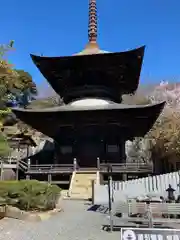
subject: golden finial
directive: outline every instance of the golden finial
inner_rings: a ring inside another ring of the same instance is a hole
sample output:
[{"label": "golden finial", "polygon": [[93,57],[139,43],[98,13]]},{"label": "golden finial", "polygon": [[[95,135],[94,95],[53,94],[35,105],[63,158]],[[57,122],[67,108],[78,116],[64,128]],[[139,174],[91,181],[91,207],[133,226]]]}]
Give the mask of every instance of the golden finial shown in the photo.
[{"label": "golden finial", "polygon": [[88,31],[88,37],[89,43],[96,43],[97,39],[97,13],[96,0],[89,0],[89,14]]}]

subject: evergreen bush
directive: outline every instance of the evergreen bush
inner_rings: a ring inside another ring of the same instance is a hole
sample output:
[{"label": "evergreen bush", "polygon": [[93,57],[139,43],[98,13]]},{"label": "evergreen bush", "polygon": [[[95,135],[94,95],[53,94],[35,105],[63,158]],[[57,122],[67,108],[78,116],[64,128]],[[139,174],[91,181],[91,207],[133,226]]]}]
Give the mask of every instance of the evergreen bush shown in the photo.
[{"label": "evergreen bush", "polygon": [[0,205],[10,205],[16,207],[17,207],[22,210],[30,211],[37,210],[42,211],[51,210],[55,208],[58,198],[59,198],[61,189],[57,186],[35,180],[22,180],[20,181],[0,181]]}]

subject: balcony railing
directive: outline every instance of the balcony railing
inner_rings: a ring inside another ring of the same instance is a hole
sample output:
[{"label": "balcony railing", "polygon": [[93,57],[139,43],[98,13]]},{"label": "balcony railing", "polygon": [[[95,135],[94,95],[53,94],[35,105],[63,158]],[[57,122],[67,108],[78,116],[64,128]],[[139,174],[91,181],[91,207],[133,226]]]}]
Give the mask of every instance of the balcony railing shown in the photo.
[{"label": "balcony railing", "polygon": [[57,173],[70,173],[74,171],[80,172],[91,171],[98,171],[102,173],[107,173],[110,171],[116,173],[125,173],[152,172],[153,170],[153,165],[149,163],[150,164],[144,163],[101,163],[99,159],[97,159],[97,166],[93,167],[82,167],[78,165],[76,159],[74,159],[74,163],[72,164],[38,164],[34,165],[28,164],[27,172],[30,173]]},{"label": "balcony railing", "polygon": [[153,171],[153,164],[151,163],[102,163],[102,159],[101,161],[98,157],[97,160],[96,166],[92,167],[82,167],[78,165],[78,161],[75,157],[72,164],[31,164],[30,160],[29,158],[27,162],[22,160],[17,160],[17,158],[7,158],[2,160],[7,166],[9,163],[9,168],[12,164],[16,165],[16,168],[21,169],[21,170],[30,174],[47,173],[71,173],[74,171],[81,172],[94,171],[98,171],[102,173],[108,173],[109,171],[113,173],[152,173]]},{"label": "balcony railing", "polygon": [[153,170],[153,165],[150,163],[109,163],[101,164],[100,162],[100,167],[99,171],[102,172],[108,172],[110,168],[111,173],[112,172],[152,172]]},{"label": "balcony railing", "polygon": [[69,173],[74,171],[74,165],[72,164],[38,164],[34,165],[29,165],[27,172],[30,173],[58,173],[69,172]]}]

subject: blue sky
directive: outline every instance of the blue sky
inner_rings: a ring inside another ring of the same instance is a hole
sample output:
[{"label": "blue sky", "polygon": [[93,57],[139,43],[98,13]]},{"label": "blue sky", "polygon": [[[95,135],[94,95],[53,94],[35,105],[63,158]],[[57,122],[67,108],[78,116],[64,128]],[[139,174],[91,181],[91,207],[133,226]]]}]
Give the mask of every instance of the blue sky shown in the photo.
[{"label": "blue sky", "polygon": [[[147,46],[146,50],[141,78],[141,83],[152,83],[167,79],[170,81],[180,81],[180,75],[180,0],[97,0],[98,14],[98,32],[99,30],[98,42],[101,48],[108,51],[123,51],[137,47],[145,44]],[[0,43],[5,43],[12,39],[15,40],[15,45],[16,51],[9,55],[10,60],[18,68],[23,69],[31,74],[38,85],[45,84],[45,81],[41,75],[33,64],[29,55],[31,53],[39,55],[42,54],[46,56],[58,56],[71,55],[83,49],[87,42],[88,3],[88,0],[50,0],[32,0],[28,1],[20,0],[1,1],[1,26]]]}]

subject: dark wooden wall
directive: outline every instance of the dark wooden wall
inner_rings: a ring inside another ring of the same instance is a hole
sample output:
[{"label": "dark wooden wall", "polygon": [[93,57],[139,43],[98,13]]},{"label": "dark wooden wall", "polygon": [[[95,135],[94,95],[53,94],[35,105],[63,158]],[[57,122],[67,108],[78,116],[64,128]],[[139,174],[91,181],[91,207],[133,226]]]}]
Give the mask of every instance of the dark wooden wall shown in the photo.
[{"label": "dark wooden wall", "polygon": [[108,126],[103,126],[94,125],[90,126],[80,126],[72,128],[61,129],[57,138],[56,151],[56,163],[61,163],[65,164],[69,163],[73,163],[73,158],[76,158],[79,165],[83,167],[96,167],[97,163],[97,158],[98,156],[103,163],[109,162],[116,163],[120,163],[125,161],[125,155],[124,150],[125,152],[124,144],[125,142],[123,136],[120,136],[122,132],[118,125]]}]

